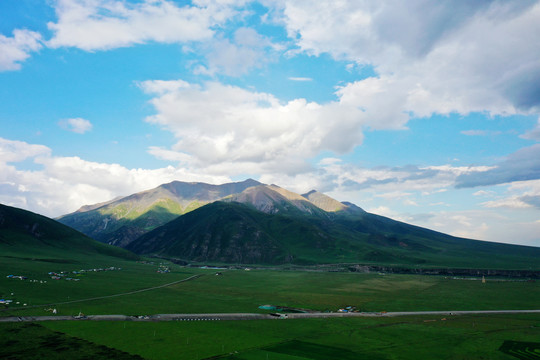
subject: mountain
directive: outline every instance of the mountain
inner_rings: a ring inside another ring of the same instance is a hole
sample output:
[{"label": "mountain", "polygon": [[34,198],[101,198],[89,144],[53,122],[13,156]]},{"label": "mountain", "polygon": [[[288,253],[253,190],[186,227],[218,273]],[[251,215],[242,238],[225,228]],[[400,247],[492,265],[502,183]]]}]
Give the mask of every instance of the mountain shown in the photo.
[{"label": "mountain", "polygon": [[245,205],[233,203],[214,202],[182,216],[144,235],[126,247],[135,252],[177,256],[187,259],[202,261],[214,261],[240,263],[271,263],[279,259],[285,260],[285,253],[278,240],[267,231],[264,223],[274,216],[251,210]]},{"label": "mountain", "polygon": [[75,229],[99,241],[122,247],[128,244],[133,240],[149,231],[201,206],[232,194],[239,193],[250,187],[260,185],[257,181],[249,179],[244,181],[219,185],[192,182],[192,183],[176,181],[161,185],[153,189],[145,191],[99,204],[84,206],[75,212],[58,218],[58,221]]},{"label": "mountain", "polygon": [[315,205],[321,209],[327,212],[334,212],[341,211],[345,210],[348,206],[347,205],[336,200],[330,197],[315,190],[311,190],[311,191],[307,193],[302,195],[302,197],[308,200]]},{"label": "mountain", "polygon": [[184,259],[188,261],[249,264],[273,264],[290,263],[301,264],[346,263],[381,264],[414,267],[458,267],[508,269],[540,269],[540,248],[503,244],[458,238],[366,212],[350,203],[340,203],[320,193],[311,192],[302,196],[273,185],[259,185],[197,209],[147,233],[130,243],[126,248],[137,253]]},{"label": "mountain", "polygon": [[119,245],[140,254],[179,258],[190,261],[254,264],[258,263],[271,264],[293,263],[297,264],[354,263],[415,267],[456,267],[510,269],[540,269],[540,248],[495,243],[459,238],[369,213],[352,203],[341,202],[314,190],[301,195],[275,185],[265,185],[253,180],[221,185],[175,182],[97,206],[89,206],[60,220],[100,240]]},{"label": "mountain", "polygon": [[282,215],[273,215],[256,210],[253,206],[234,202],[219,201],[204,206],[180,217],[140,237],[126,247],[130,250],[137,253],[179,258],[188,260],[204,262],[209,261],[225,263],[254,264],[307,263],[314,263],[313,259],[335,260],[343,252],[336,248],[336,241],[318,225],[298,216]]},{"label": "mountain", "polygon": [[73,262],[80,258],[91,259],[109,257],[127,259],[135,259],[139,257],[125,250],[98,242],[71,228],[58,222],[43,216],[24,210],[0,204],[0,257],[13,257],[17,258],[22,256],[36,260],[55,262]]},{"label": "mountain", "polygon": [[250,187],[238,194],[235,194],[222,199],[222,201],[247,204],[259,211],[269,214],[295,214],[299,215],[306,214],[322,213],[320,208],[301,195],[292,192],[275,185],[262,185]]}]

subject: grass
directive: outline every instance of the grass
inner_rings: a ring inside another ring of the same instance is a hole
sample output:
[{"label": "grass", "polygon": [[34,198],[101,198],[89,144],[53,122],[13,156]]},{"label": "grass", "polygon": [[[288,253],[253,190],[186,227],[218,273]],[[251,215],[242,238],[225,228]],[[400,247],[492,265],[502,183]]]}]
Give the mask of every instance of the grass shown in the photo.
[{"label": "grass", "polygon": [[139,355],[132,355],[119,350],[102,345],[98,345],[83,339],[70,336],[63,333],[51,330],[38,324],[30,323],[9,323],[0,325],[0,330],[2,334],[0,338],[0,358],[5,360],[52,359],[93,359],[97,360],[104,359],[133,360],[142,359]]},{"label": "grass", "polygon": [[[237,312],[267,312],[257,307],[266,304],[334,311],[341,307],[351,305],[365,311],[530,309],[540,305],[540,282],[497,281],[488,277],[485,285],[479,280],[456,280],[439,276],[391,275],[352,273],[264,270],[218,270],[187,268],[172,264],[170,274],[156,273],[159,261],[150,264],[109,257],[88,258],[80,256],[67,262],[54,262],[10,256],[0,256],[0,298],[12,298],[29,306],[0,310],[0,316],[50,315],[43,306],[28,307],[55,302],[59,315],[74,315],[81,311],[87,314],[118,314],[139,315],[164,313]],[[266,321],[140,322],[44,322],[38,327],[24,328],[22,324],[0,324],[0,339],[20,339],[5,346],[0,358],[17,359],[31,358],[30,352],[20,353],[25,343],[43,358],[55,358],[58,351],[80,345],[61,345],[57,348],[39,339],[53,338],[49,343],[70,344],[83,341],[85,350],[79,354],[69,353],[64,358],[100,358],[91,354],[106,354],[111,349],[149,359],[204,359],[218,356],[223,359],[273,359],[294,360],[327,358],[346,359],[514,359],[516,342],[538,343],[540,336],[540,315],[453,316],[442,322],[441,317],[425,317],[284,320]],[[108,266],[122,267],[116,271],[85,273],[78,282],[54,281],[46,274],[50,271],[68,271]],[[164,288],[124,296],[66,304],[61,302],[111,295],[155,286],[186,278],[195,274],[203,274],[199,278]],[[23,275],[46,283],[7,279],[8,274]],[[215,276],[217,270],[224,275]]]},{"label": "grass", "polygon": [[[220,271],[223,275],[215,276],[216,271],[182,267],[170,264],[172,271],[167,274],[156,274],[158,266],[118,260],[104,265],[119,267],[123,270],[83,274],[78,282],[70,282],[63,280],[53,280],[46,274],[50,271],[75,270],[81,269],[81,264],[62,264],[33,261],[27,261],[33,268],[25,271],[19,260],[9,259],[14,267],[8,274],[25,275],[30,279],[47,280],[46,284],[5,278],[7,271],[0,278],[0,297],[8,298],[12,292],[16,300],[29,306],[70,301],[112,295],[156,286],[187,278],[195,274],[203,274],[200,278],[159,289],[125,296],[66,304],[57,304],[59,314],[77,314],[80,310],[87,314],[128,314],[238,312],[266,312],[257,306],[265,304],[304,308],[322,311],[333,311],[346,306],[354,306],[364,311],[477,310],[528,309],[537,307],[540,302],[540,282],[488,280],[485,284],[478,280],[457,280],[438,276],[388,275],[347,273],[256,270],[249,271],[237,270]],[[44,315],[44,308],[12,309],[4,314],[21,315]]]},{"label": "grass", "polygon": [[213,357],[224,359],[399,359],[513,359],[499,348],[507,341],[537,343],[540,338],[540,315],[499,316],[470,316],[448,317],[446,321],[438,317],[421,317],[362,319],[324,319],[259,321],[181,322],[151,323],[129,322],[51,322],[43,324],[50,329],[88,340],[94,343],[114,348],[150,359],[203,359]]}]

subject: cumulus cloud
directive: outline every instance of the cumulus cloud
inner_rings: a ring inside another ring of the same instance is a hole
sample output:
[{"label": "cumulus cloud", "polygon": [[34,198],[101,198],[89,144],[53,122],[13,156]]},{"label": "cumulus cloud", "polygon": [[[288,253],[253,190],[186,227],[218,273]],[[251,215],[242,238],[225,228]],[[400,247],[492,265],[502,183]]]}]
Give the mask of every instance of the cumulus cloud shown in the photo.
[{"label": "cumulus cloud", "polygon": [[54,35],[47,43],[51,48],[64,47],[76,47],[87,51],[104,50],[151,42],[178,43],[211,39],[214,33],[212,27],[224,22],[234,15],[236,5],[243,2],[207,1],[195,1],[193,5],[178,6],[177,2],[162,0],[146,0],[134,3],[123,0],[57,0],[54,4],[58,19],[57,22],[49,22],[48,26]]},{"label": "cumulus cloud", "polygon": [[540,47],[530,45],[536,43],[536,36],[540,31],[540,4],[536,1],[513,2],[493,1],[448,1],[426,2],[421,0],[398,3],[358,1],[318,2],[303,0],[280,1],[278,7],[290,37],[295,40],[300,49],[309,54],[329,53],[336,58],[374,66],[378,76],[348,84],[341,89],[341,96],[364,110],[373,120],[371,125],[375,128],[391,126],[398,128],[404,127],[411,116],[424,117],[433,114],[487,112],[493,115],[498,114],[532,113],[540,110]]},{"label": "cumulus cloud", "polygon": [[[249,91],[238,87],[225,85],[217,82],[209,82],[203,85],[187,84],[180,86],[172,86],[166,82],[147,81],[140,83],[140,87],[146,92],[154,96],[150,103],[156,108],[156,114],[147,118],[148,122],[160,125],[175,135],[177,142],[170,150],[185,155],[174,155],[201,167],[212,167],[217,171],[231,172],[244,171],[251,173],[293,173],[309,170],[307,159],[313,157],[323,150],[327,150],[339,153],[347,152],[362,142],[363,137],[361,129],[364,119],[362,112],[341,102],[333,102],[323,105],[303,99],[296,99],[283,104],[271,94]],[[154,154],[158,154],[157,149],[153,149]],[[173,156],[169,151],[166,156]]]},{"label": "cumulus cloud", "polygon": [[540,179],[540,143],[535,145],[521,149],[510,155],[503,161],[497,164],[491,169],[483,171],[476,171],[460,175],[456,180],[456,187],[461,188],[492,185],[508,183],[518,181],[533,180]]},{"label": "cumulus cloud", "polygon": [[17,29],[13,31],[13,37],[7,37],[1,34],[0,35],[0,71],[15,70],[20,69],[21,65],[20,63],[30,57],[30,53],[37,51],[42,48],[41,41],[41,35],[36,32],[27,30]]},{"label": "cumulus cloud", "polygon": [[91,130],[93,126],[92,125],[90,121],[82,118],[72,118],[68,119],[62,120],[58,122],[59,126],[64,129],[75,133],[82,134]]},{"label": "cumulus cloud", "polygon": [[[71,212],[83,205],[106,201],[121,195],[126,195],[155,187],[161,184],[175,180],[190,181],[203,181],[211,183],[220,183],[231,181],[229,177],[208,175],[201,173],[194,174],[188,170],[171,166],[157,169],[129,169],[117,164],[100,163],[87,161],[77,157],[63,157],[53,156],[51,149],[45,146],[0,138],[0,203],[23,208],[52,217]],[[18,168],[18,163],[25,160],[31,160],[42,169],[36,170],[26,170]]]},{"label": "cumulus cloud", "polygon": [[273,44],[269,39],[259,34],[253,29],[245,27],[240,27],[234,33],[232,39],[227,39],[222,36],[215,39],[202,46],[203,51],[206,53],[207,67],[198,69],[198,72],[210,75],[217,73],[221,73],[231,76],[239,76],[245,74],[251,69],[260,67],[271,59],[273,51],[278,45]]},{"label": "cumulus cloud", "polygon": [[42,145],[27,144],[25,142],[0,138],[0,163],[5,164],[13,162],[20,162],[25,160],[28,158],[32,158],[38,156],[49,155],[51,152],[50,148]]}]

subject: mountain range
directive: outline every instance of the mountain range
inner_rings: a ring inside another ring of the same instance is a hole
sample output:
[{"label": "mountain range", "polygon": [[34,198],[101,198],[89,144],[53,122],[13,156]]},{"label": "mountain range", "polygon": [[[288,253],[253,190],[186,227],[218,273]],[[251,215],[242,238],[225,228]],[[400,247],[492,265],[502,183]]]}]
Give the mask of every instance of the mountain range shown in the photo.
[{"label": "mountain range", "polygon": [[122,247],[127,246],[131,241],[153,229],[197,208],[225,197],[229,195],[239,193],[249,187],[259,185],[257,181],[250,179],[242,182],[219,185],[214,185],[203,183],[191,183],[175,181],[161,185],[154,189],[144,191],[124,197],[117,198],[107,202],[84,206],[75,212],[61,217],[57,220],[99,241]]},{"label": "mountain range", "polygon": [[60,217],[59,221],[103,242],[123,247],[136,253],[200,262],[255,264],[306,264],[341,263],[386,264],[413,267],[446,266],[450,267],[517,268],[522,269],[539,268],[540,248],[496,243],[459,238],[369,213],[354,204],[338,201],[314,190],[304,194],[298,194],[275,185],[266,185],[250,179],[246,181],[219,185],[175,181],[156,188],[100,204],[86,206],[73,213]]}]

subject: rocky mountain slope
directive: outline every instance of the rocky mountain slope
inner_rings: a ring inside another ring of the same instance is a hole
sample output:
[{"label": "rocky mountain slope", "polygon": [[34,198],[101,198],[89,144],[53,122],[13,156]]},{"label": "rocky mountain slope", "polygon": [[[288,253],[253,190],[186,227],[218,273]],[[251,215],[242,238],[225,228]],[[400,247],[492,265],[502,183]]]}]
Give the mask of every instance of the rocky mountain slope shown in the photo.
[{"label": "rocky mountain slope", "polygon": [[133,240],[149,231],[201,206],[232,194],[239,193],[249,187],[261,184],[251,178],[245,181],[220,185],[214,185],[202,183],[190,183],[176,181],[161,185],[154,189],[148,190],[100,204],[84,206],[76,212],[62,216],[57,220],[99,241],[118,246],[123,247]]}]

